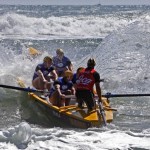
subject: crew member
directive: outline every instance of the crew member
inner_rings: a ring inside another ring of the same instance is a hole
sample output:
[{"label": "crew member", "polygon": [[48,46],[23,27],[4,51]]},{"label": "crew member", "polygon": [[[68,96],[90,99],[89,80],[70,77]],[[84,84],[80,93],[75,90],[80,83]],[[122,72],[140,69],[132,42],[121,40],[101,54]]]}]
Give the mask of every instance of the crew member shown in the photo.
[{"label": "crew member", "polygon": [[64,72],[67,70],[73,71],[71,70],[73,70],[72,66],[73,67],[71,62],[69,58],[64,55],[64,51],[63,50],[59,48],[59,49],[56,50],[56,56],[53,57],[53,66],[54,66],[59,77],[62,77]]},{"label": "crew member", "polygon": [[64,106],[68,106],[70,102],[70,98],[66,98],[66,95],[75,95],[75,90],[73,84],[71,80],[72,80],[73,73],[71,71],[67,70],[66,72],[65,70],[64,77],[58,77],[58,79],[54,82],[53,86],[50,90],[50,95],[49,100],[51,104],[59,107]]},{"label": "crew member", "polygon": [[96,92],[98,96],[100,101],[101,101],[101,95],[100,80],[100,76],[99,74],[94,68],[96,64],[95,60],[92,58],[90,58],[87,63],[87,68],[83,69],[79,75],[78,76],[76,83],[76,95],[78,103],[78,107],[82,109],[83,108],[82,104],[84,103],[82,102],[85,102],[87,106],[89,111],[92,111],[94,108],[94,97],[93,90],[94,84],[96,88]]},{"label": "crew member", "polygon": [[52,78],[54,80],[58,79],[56,78],[58,77],[56,72],[53,66],[52,65],[52,57],[48,56],[47,56],[43,59],[43,63],[37,65],[34,73],[32,83],[33,87],[34,87],[39,90],[47,90],[45,89],[49,90],[50,86],[50,78]]}]

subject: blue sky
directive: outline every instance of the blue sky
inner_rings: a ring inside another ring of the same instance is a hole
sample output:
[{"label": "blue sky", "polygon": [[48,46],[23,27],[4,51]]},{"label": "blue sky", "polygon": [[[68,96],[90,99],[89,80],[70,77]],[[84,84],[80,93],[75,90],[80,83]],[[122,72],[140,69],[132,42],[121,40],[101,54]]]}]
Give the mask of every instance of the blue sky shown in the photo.
[{"label": "blue sky", "polygon": [[99,2],[104,5],[145,5],[143,4],[148,5],[150,5],[150,0],[0,0],[0,4],[16,4],[31,5],[31,4],[36,5],[36,4],[39,5],[39,4],[44,5],[72,5],[70,4],[77,5],[93,5],[99,3]]}]

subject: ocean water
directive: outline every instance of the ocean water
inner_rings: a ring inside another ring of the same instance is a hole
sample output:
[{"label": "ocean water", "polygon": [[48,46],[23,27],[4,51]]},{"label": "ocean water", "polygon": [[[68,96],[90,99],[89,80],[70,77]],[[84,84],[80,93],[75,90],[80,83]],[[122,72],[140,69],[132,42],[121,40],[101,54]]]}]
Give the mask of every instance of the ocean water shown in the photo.
[{"label": "ocean water", "polygon": [[[0,84],[16,86],[18,77],[23,80],[27,86],[31,86],[32,75],[36,65],[47,55],[55,55],[55,51],[58,47],[64,49],[65,55],[71,59],[74,65],[74,72],[78,66],[86,66],[86,62],[89,57],[94,57],[97,62],[96,69],[100,74],[104,81],[101,85],[103,94],[108,92],[117,94],[138,93],[150,93],[150,31],[150,6],[101,6],[97,5],[93,6],[16,6],[0,5]],[[60,149],[65,150],[107,150],[150,150],[150,97],[138,97],[110,98],[111,107],[118,109],[114,113],[114,120],[106,127],[99,128],[79,129],[59,126],[53,119],[49,120],[45,114],[40,108],[30,101],[27,93],[8,89],[0,88],[0,114],[1,118],[0,125],[0,150],[15,150],[20,149],[35,150],[56,150]],[[39,50],[43,54],[34,59],[31,58],[28,52],[28,47],[33,47]]]}]

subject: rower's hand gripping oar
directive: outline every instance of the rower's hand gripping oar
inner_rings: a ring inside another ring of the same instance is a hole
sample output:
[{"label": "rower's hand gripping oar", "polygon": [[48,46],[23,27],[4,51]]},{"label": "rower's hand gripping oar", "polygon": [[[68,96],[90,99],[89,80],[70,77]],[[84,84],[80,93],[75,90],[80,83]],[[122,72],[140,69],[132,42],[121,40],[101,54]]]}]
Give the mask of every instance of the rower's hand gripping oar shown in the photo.
[{"label": "rower's hand gripping oar", "polygon": [[28,92],[37,92],[44,93],[44,91],[43,90],[39,90],[33,89],[29,87],[28,88],[18,87],[6,85],[0,85],[0,87],[5,88],[17,90]]},{"label": "rower's hand gripping oar", "polygon": [[99,107],[100,114],[101,114],[104,125],[105,126],[107,126],[106,117],[105,118],[105,113],[101,100],[97,100],[99,101],[97,102]]}]

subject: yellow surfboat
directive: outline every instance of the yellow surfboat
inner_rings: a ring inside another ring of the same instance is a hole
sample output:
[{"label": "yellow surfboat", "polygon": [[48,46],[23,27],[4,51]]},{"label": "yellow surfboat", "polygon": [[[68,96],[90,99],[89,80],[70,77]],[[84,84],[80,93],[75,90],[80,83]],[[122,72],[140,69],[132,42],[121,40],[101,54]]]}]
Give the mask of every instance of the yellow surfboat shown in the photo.
[{"label": "yellow surfboat", "polygon": [[[99,127],[103,125],[103,119],[99,109],[98,104],[96,107],[94,111],[88,112],[88,110],[86,106],[85,105],[83,109],[78,108],[76,104],[75,103],[72,105],[60,107],[54,106],[49,104],[46,100],[42,98],[37,94],[30,92],[28,93],[29,97],[29,100],[35,101],[37,103],[43,108],[43,111],[46,111],[48,116],[49,115],[55,117],[56,120],[57,118],[59,122],[67,124],[67,126],[71,127],[80,128],[82,128]],[[109,104],[109,102],[106,98],[102,98],[103,106],[103,108],[105,115],[106,122],[109,123],[113,121],[113,111],[116,111],[116,109],[111,108]],[[17,83],[21,86],[19,87],[25,87],[25,84],[21,81],[20,81]]]}]

